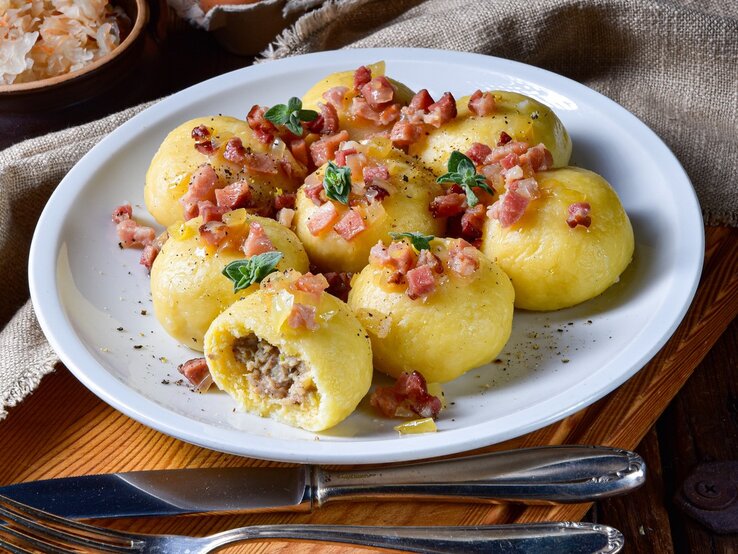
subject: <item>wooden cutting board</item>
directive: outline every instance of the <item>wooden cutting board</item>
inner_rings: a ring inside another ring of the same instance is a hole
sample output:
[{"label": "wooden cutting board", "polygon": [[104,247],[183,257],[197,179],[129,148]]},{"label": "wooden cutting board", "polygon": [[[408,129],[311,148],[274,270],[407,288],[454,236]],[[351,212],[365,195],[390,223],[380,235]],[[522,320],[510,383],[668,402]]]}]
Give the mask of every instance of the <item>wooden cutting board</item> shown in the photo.
[{"label": "wooden cutting board", "polygon": [[[96,473],[169,468],[280,465],[214,452],[184,443],[148,428],[109,407],[84,388],[65,368],[45,378],[33,395],[11,411],[6,421],[0,423],[0,485],[36,479]],[[738,312],[738,229],[707,227],[705,267],[696,297],[685,319],[669,342],[647,366],[617,390],[589,407],[557,423],[535,432],[476,452],[551,444],[599,444],[634,449]],[[202,535],[244,525],[286,522],[387,525],[460,525],[581,519],[589,508],[588,504],[536,507],[501,505],[380,502],[330,504],[310,515],[284,513],[232,516],[198,516],[100,521],[103,525],[140,532]],[[367,550],[352,547],[280,542],[256,542],[230,548],[229,552],[359,553]]]}]

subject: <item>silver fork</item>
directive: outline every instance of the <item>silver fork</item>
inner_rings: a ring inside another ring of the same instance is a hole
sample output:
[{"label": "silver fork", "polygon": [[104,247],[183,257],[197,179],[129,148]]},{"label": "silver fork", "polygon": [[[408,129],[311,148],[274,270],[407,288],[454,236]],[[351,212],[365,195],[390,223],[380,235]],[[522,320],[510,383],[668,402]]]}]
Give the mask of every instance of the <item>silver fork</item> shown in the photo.
[{"label": "silver fork", "polygon": [[38,551],[51,554],[67,554],[71,552],[108,552],[119,553],[204,554],[212,552],[228,544],[250,540],[282,539],[345,543],[403,551],[452,554],[481,553],[565,552],[573,554],[620,552],[624,542],[622,534],[614,528],[588,523],[561,522],[515,525],[445,527],[439,526],[417,527],[384,527],[337,525],[301,525],[297,524],[249,526],[231,530],[200,538],[172,535],[144,535],[111,530],[65,519],[0,496],[0,546],[13,554],[24,554]]}]

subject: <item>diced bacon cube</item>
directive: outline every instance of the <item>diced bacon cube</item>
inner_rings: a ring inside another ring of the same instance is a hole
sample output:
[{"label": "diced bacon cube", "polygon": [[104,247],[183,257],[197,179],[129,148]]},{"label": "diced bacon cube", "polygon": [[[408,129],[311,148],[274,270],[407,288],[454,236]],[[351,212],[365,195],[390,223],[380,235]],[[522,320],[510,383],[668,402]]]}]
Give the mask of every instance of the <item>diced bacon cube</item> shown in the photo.
[{"label": "diced bacon cube", "polygon": [[346,158],[351,155],[357,153],[357,150],[354,148],[347,148],[336,151],[335,156],[335,163],[339,166],[346,166]]},{"label": "diced bacon cube", "polygon": [[568,205],[568,212],[567,223],[571,228],[575,228],[580,225],[588,229],[591,224],[591,216],[589,215],[591,210],[591,205],[586,202],[578,202]]},{"label": "diced bacon cube", "polygon": [[196,391],[201,392],[205,392],[212,385],[213,381],[205,358],[194,358],[182,364],[178,367],[178,371],[194,386]]},{"label": "diced bacon cube", "polygon": [[427,113],[429,107],[434,103],[433,99],[427,90],[428,89],[422,89],[414,95],[409,104],[410,107]]},{"label": "diced bacon cube", "polygon": [[513,152],[511,152],[499,161],[499,162],[503,169],[508,170],[520,164],[520,159],[518,155]]},{"label": "diced bacon cube", "polygon": [[307,228],[312,234],[317,236],[326,230],[331,228],[338,219],[339,215],[334,204],[332,202],[328,201],[315,210],[309,218],[307,222]]},{"label": "diced bacon cube", "polygon": [[366,84],[370,82],[372,78],[371,75],[371,70],[366,67],[362,65],[354,71],[354,90],[358,91]]},{"label": "diced bacon cube", "polygon": [[218,182],[218,177],[211,164],[204,164],[195,171],[188,186],[188,191],[178,200],[184,209],[184,217],[186,221],[199,215],[197,206],[198,202],[206,200],[215,201],[215,195],[214,191]]},{"label": "diced bacon cube", "polygon": [[338,114],[334,105],[330,103],[326,104],[318,103],[318,106],[321,112],[317,118],[307,124],[307,128],[311,132],[322,134],[333,134],[337,132],[339,128],[339,119]]},{"label": "diced bacon cube", "polygon": [[247,116],[247,121],[249,126],[254,132],[259,141],[266,144],[270,144],[274,139],[277,129],[270,121],[265,118],[265,114],[267,110],[265,106],[254,105],[249,112]]},{"label": "diced bacon cube", "polygon": [[[289,140],[288,146],[295,160],[305,166],[309,164],[310,160],[309,157],[309,153],[306,141],[302,139]],[[288,163],[288,165],[291,170],[291,164]]]},{"label": "diced bacon cube", "polygon": [[120,206],[116,207],[112,214],[112,221],[117,224],[121,222],[132,218],[132,207],[130,203],[127,203]]},{"label": "diced bacon cube", "polygon": [[238,164],[243,163],[246,152],[246,150],[240,138],[236,137],[231,137],[226,143],[223,156],[226,160]]},{"label": "diced bacon cube", "polygon": [[320,274],[315,275],[311,273],[306,273],[298,278],[292,285],[295,290],[305,292],[313,296],[315,302],[319,301],[322,292],[328,288],[329,284],[324,275]]},{"label": "diced bacon cube", "polygon": [[449,192],[446,195],[435,197],[431,202],[429,208],[434,218],[450,217],[463,213],[467,207],[466,195],[461,193]]},{"label": "diced bacon cube", "polygon": [[527,160],[530,164],[533,171],[544,171],[553,168],[553,158],[551,152],[547,149],[543,143],[539,143],[539,144],[527,150],[527,151],[524,155]]},{"label": "diced bacon cube", "polygon": [[290,327],[294,329],[304,328],[310,330],[315,330],[319,328],[315,318],[317,312],[316,307],[306,305],[299,303],[295,303],[292,308],[287,318],[287,322]]},{"label": "diced bacon cube", "polygon": [[512,137],[507,133],[505,131],[501,131],[498,141],[496,144],[497,148],[498,147],[502,146],[512,141]]},{"label": "diced bacon cube", "polygon": [[408,286],[406,293],[408,297],[414,300],[418,298],[427,296],[435,290],[436,284],[434,273],[432,269],[427,265],[423,265],[410,270],[406,274]]},{"label": "diced bacon cube", "polygon": [[274,206],[277,211],[284,208],[295,208],[296,196],[294,193],[284,193],[275,196],[274,201]]},{"label": "diced bacon cube", "polygon": [[525,153],[529,147],[528,143],[516,141],[512,141],[492,149],[492,152],[487,157],[484,162],[485,165],[498,163],[509,154],[513,153],[519,156]]},{"label": "diced bacon cube", "polygon": [[191,132],[191,137],[199,142],[209,139],[211,134],[209,128],[206,126],[201,124],[193,128]]},{"label": "diced bacon cube", "polygon": [[145,267],[150,272],[154,262],[160,251],[160,250],[156,245],[152,243],[144,247],[139,260],[139,263]]},{"label": "diced bacon cube", "polygon": [[202,224],[198,229],[200,240],[204,243],[212,247],[218,247],[228,234],[228,229],[227,225],[220,221],[209,221]]},{"label": "diced bacon cube", "polygon": [[283,208],[277,211],[276,220],[281,224],[288,228],[291,227],[296,211],[290,208]]},{"label": "diced bacon cube", "polygon": [[472,208],[467,209],[461,219],[461,233],[463,237],[469,240],[474,241],[482,236],[483,228],[486,218],[486,208],[481,202]]},{"label": "diced bacon cube", "polygon": [[360,214],[353,208],[346,213],[334,227],[334,229],[344,240],[349,241],[359,234],[367,228],[366,223]]},{"label": "diced bacon cube", "polygon": [[411,417],[415,415],[425,418],[429,417],[435,419],[441,411],[442,404],[440,399],[428,393],[426,381],[419,372],[415,371],[411,373],[402,373],[392,387],[386,387],[380,386],[376,387],[370,398],[370,404],[387,417]]},{"label": "diced bacon cube", "polygon": [[457,110],[455,98],[453,96],[450,92],[445,92],[439,100],[428,107],[428,113],[424,118],[424,122],[437,128],[453,119],[457,116]]},{"label": "diced bacon cube", "polygon": [[381,125],[388,125],[396,121],[400,118],[401,112],[400,104],[394,103],[388,106],[381,111],[379,115],[378,122]]},{"label": "diced bacon cube", "polygon": [[264,174],[274,174],[278,173],[278,169],[274,159],[269,155],[264,153],[246,152],[243,158],[242,162],[245,168],[251,173]]},{"label": "diced bacon cube", "polygon": [[393,125],[390,135],[390,139],[395,146],[408,146],[414,143],[421,138],[423,132],[423,128],[421,124],[412,123],[400,120]]},{"label": "diced bacon cube", "polygon": [[484,161],[487,156],[491,153],[492,149],[488,146],[482,143],[474,142],[471,147],[467,150],[466,155],[468,157],[473,161],[475,165],[481,165]]},{"label": "diced bacon cube", "polygon": [[470,111],[478,116],[486,116],[494,113],[495,109],[495,100],[493,94],[490,92],[486,92],[482,93],[481,90],[477,90],[471,95],[468,106]]},{"label": "diced bacon cube", "polygon": [[276,249],[261,225],[257,222],[251,222],[249,226],[249,233],[241,248],[245,255],[250,258],[256,255],[268,252],[275,251]]},{"label": "diced bacon cube", "polygon": [[150,227],[140,225],[134,219],[126,219],[117,224],[116,229],[121,247],[126,248],[137,246],[145,247],[153,242],[156,237],[155,230]]},{"label": "diced bacon cube", "polygon": [[214,190],[217,205],[232,210],[249,207],[252,197],[251,189],[246,181],[241,180],[233,183],[223,188]]},{"label": "diced bacon cube", "polygon": [[333,160],[336,152],[342,142],[349,139],[349,135],[347,131],[343,130],[336,134],[324,137],[310,145],[310,152],[314,165],[319,167],[331,160]]},{"label": "diced bacon cube", "polygon": [[531,200],[513,191],[508,190],[497,202],[490,207],[489,213],[490,217],[497,219],[502,227],[506,228],[511,226],[519,220],[523,215]]},{"label": "diced bacon cube", "polygon": [[197,206],[198,208],[198,213],[202,218],[203,224],[212,221],[220,221],[223,214],[230,210],[228,207],[219,206],[208,200],[198,202]]},{"label": "diced bacon cube", "polygon": [[416,265],[419,266],[424,265],[430,267],[431,270],[436,273],[441,274],[443,273],[443,266],[441,260],[434,254],[428,250],[423,249],[420,253]]},{"label": "diced bacon cube", "polygon": [[467,242],[462,240],[457,244],[453,245],[449,250],[449,254],[447,264],[450,270],[461,276],[468,276],[474,273],[479,267],[479,252]]},{"label": "diced bacon cube", "polygon": [[366,185],[371,185],[376,180],[387,182],[390,178],[389,169],[384,165],[378,164],[370,166],[368,165],[363,168],[362,175],[364,181]]},{"label": "diced bacon cube", "polygon": [[321,95],[323,98],[337,109],[342,109],[346,93],[348,92],[348,88],[344,86],[337,86],[329,89]]}]

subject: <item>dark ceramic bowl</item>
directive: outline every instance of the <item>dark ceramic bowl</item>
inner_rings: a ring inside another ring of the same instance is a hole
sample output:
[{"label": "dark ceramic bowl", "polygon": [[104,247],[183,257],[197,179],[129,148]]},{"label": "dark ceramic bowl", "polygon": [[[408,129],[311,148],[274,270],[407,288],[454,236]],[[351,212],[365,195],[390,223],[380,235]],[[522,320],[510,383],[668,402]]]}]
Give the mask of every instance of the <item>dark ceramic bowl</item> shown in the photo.
[{"label": "dark ceramic bowl", "polygon": [[77,71],[37,81],[8,85],[0,85],[0,112],[27,112],[64,107],[82,102],[96,95],[110,87],[131,69],[139,59],[146,39],[146,27],[149,17],[149,8],[146,0],[117,0],[116,4],[122,7],[132,22],[132,28],[120,45],[105,56]]}]

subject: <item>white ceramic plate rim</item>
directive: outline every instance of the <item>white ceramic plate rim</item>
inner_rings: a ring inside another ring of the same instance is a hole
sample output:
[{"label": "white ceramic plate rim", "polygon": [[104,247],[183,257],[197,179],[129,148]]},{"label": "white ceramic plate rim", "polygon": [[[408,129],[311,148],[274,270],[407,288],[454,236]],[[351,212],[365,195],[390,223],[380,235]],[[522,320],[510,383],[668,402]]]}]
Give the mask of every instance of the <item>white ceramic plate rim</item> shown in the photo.
[{"label": "white ceramic plate rim", "polygon": [[[528,433],[564,418],[601,398],[631,377],[661,349],[682,320],[696,291],[701,271],[704,249],[704,229],[697,197],[684,170],[665,144],[635,116],[611,100],[574,81],[553,73],[517,62],[476,54],[424,49],[367,49],[334,51],[306,55],[253,66],[200,83],[165,99],[132,118],[96,145],[65,177],[52,195],[36,227],[29,258],[29,280],[31,296],[38,320],[51,345],[62,361],[85,386],[107,403],[141,423],[185,441],[216,450],[265,459],[299,462],[348,464],[389,462],[439,456],[481,447]],[[639,137],[640,147],[648,149],[661,163],[664,171],[681,195],[676,207],[679,219],[693,234],[680,252],[687,269],[680,277],[682,285],[674,298],[664,304],[659,319],[650,327],[647,339],[641,334],[634,339],[635,346],[618,355],[619,367],[608,381],[592,377],[544,401],[500,419],[493,429],[484,421],[472,426],[422,436],[421,440],[382,440],[311,443],[302,440],[296,450],[294,441],[272,437],[255,437],[242,431],[223,429],[213,430],[213,426],[173,412],[138,393],[117,379],[93,358],[69,322],[58,290],[57,269],[64,219],[81,184],[98,167],[98,160],[115,155],[117,143],[128,141],[143,128],[153,126],[179,108],[204,97],[220,86],[232,86],[234,79],[257,78],[286,73],[311,64],[320,73],[321,66],[342,63],[348,67],[372,60],[430,60],[493,68],[533,82],[545,82],[546,86],[559,91],[573,90],[618,120],[619,124]]]}]

